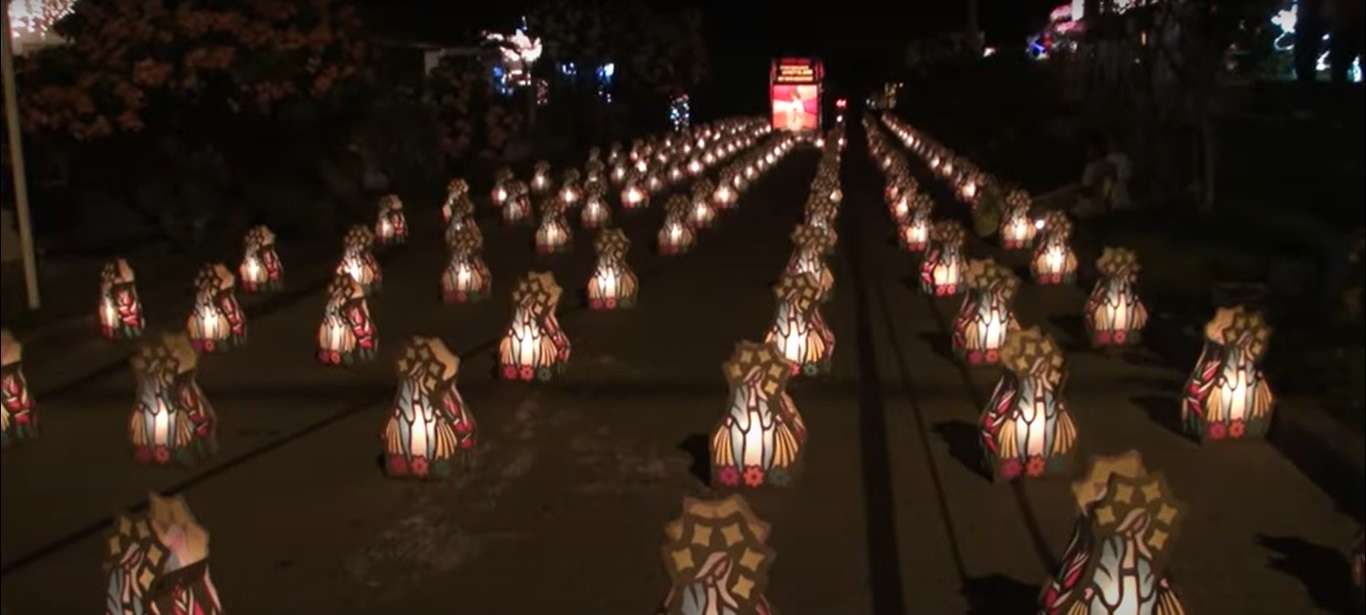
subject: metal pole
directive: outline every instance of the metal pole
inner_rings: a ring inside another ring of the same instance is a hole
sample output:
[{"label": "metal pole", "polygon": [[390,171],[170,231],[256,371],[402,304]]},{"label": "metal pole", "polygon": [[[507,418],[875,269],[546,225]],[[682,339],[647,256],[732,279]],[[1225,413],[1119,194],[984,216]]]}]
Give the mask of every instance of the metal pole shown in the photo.
[{"label": "metal pole", "polygon": [[3,80],[3,91],[8,139],[13,176],[15,201],[27,295],[27,303],[30,310],[37,310],[41,306],[30,217],[19,121],[13,61],[13,50],[11,26],[9,12],[10,0],[4,0],[4,5],[0,9],[0,20],[2,27],[0,34],[0,76]]}]

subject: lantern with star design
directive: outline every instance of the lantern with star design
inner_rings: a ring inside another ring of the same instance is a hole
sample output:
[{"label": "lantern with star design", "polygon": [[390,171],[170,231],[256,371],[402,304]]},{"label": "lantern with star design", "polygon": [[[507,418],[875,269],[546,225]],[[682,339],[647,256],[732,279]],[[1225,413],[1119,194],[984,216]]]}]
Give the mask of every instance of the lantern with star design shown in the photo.
[{"label": "lantern with star design", "polygon": [[1261,314],[1241,307],[1220,308],[1204,330],[1205,340],[1204,349],[1188,381],[1183,395],[1181,412],[1186,431],[1203,441],[1236,440],[1264,436],[1272,418],[1275,399],[1259,363],[1267,350],[1271,329]]},{"label": "lantern with star design", "polygon": [[439,338],[415,336],[407,342],[397,363],[398,390],[389,417],[380,435],[384,448],[386,473],[389,477],[447,478],[457,466],[468,466],[476,441],[477,427],[474,417],[456,387],[460,360]]},{"label": "lantern with star design", "polygon": [[1012,190],[1005,198],[1004,212],[1001,219],[999,231],[1003,247],[1008,250],[1017,250],[1026,249],[1033,243],[1037,230],[1035,222],[1030,215],[1032,200],[1028,193],[1022,190]]},{"label": "lantern with star design", "polygon": [[1011,480],[1022,476],[1035,477],[1068,472],[1076,446],[1077,430],[1061,394],[1067,371],[1063,356],[1055,341],[1035,327],[1010,332],[1001,350],[1001,361],[1006,371],[997,385],[980,419],[980,437],[988,466],[996,479]]},{"label": "lantern with star design", "polygon": [[531,216],[531,197],[528,186],[523,182],[514,180],[508,183],[507,188],[508,194],[502,209],[502,221],[506,224],[510,225],[522,223],[528,221]]},{"label": "lantern with star design", "polygon": [[1147,320],[1148,313],[1135,288],[1139,267],[1135,253],[1129,249],[1105,247],[1097,263],[1097,269],[1100,276],[1084,307],[1085,322],[1093,347],[1134,345],[1138,343]]},{"label": "lantern with star design", "polygon": [[246,344],[246,323],[245,314],[238,303],[235,292],[235,277],[223,264],[209,264],[202,267],[195,279],[195,300],[187,324],[190,342],[197,351],[211,353],[229,349]]},{"label": "lantern with star design", "polygon": [[570,343],[560,326],[555,314],[562,290],[556,283],[551,272],[529,273],[519,282],[513,292],[514,313],[499,347],[499,373],[504,379],[528,381],[535,380],[548,381],[555,374],[563,370],[570,356]]},{"label": "lantern with star design", "polygon": [[247,293],[266,292],[274,292],[282,289],[283,269],[276,247],[276,237],[268,227],[261,225],[249,230],[244,239],[244,254],[238,270],[243,291]]},{"label": "lantern with star design", "polygon": [[570,246],[571,230],[565,219],[565,202],[557,196],[551,198],[543,207],[541,221],[534,235],[534,243],[536,252],[540,254],[553,254],[567,252]]},{"label": "lantern with star design", "polygon": [[673,255],[684,254],[690,251],[695,244],[696,236],[689,222],[690,204],[688,198],[681,195],[673,195],[666,204],[666,216],[657,236],[658,248],[660,253],[666,255]]},{"label": "lantern with star design", "polygon": [[807,433],[804,422],[786,389],[787,382],[793,371],[793,364],[783,357],[783,351],[774,345],[743,341],[738,343],[733,356],[722,366],[730,387],[729,408],[712,433],[710,443],[712,485],[726,488],[758,488],[766,485],[787,486],[797,477]]},{"label": "lantern with star design", "polygon": [[391,194],[379,198],[379,211],[375,227],[375,237],[380,246],[400,246],[406,242],[407,234],[407,226],[402,203],[397,195]]},{"label": "lantern with star design", "polygon": [[580,213],[580,221],[583,228],[588,229],[598,229],[610,223],[611,219],[611,213],[602,184],[586,189],[586,195]]},{"label": "lantern with star design", "polygon": [[209,535],[198,522],[182,496],[163,497],[150,492],[146,514],[119,515],[105,540],[107,547],[103,567],[107,576],[106,613],[110,615],[140,614],[193,615],[221,615],[223,611],[218,593],[209,573]]},{"label": "lantern with star design", "polygon": [[446,197],[442,204],[441,213],[443,223],[448,225],[454,218],[466,215],[472,215],[474,211],[474,205],[470,195],[470,189],[467,181],[462,178],[454,178],[448,184]]},{"label": "lantern with star design", "polygon": [[931,242],[920,265],[921,290],[927,294],[939,297],[953,296],[960,292],[964,261],[962,249],[965,238],[965,232],[961,225],[952,221],[940,221],[933,225],[931,233]]},{"label": "lantern with star design", "polygon": [[777,347],[791,364],[794,374],[798,373],[810,377],[829,372],[835,344],[834,334],[824,320],[819,308],[822,292],[816,275],[811,273],[785,273],[774,288],[778,303],[774,322],[767,334],[765,342]]},{"label": "lantern with star design", "polygon": [[952,344],[956,356],[970,365],[993,365],[999,362],[1001,349],[1007,336],[1019,327],[1011,307],[1020,281],[1010,269],[988,259],[969,261],[963,280],[967,287],[966,296],[953,325]]},{"label": "lantern with star design", "polygon": [[196,381],[198,355],[184,334],[167,334],[143,344],[129,361],[137,382],[136,400],[129,424],[129,433],[135,461],[146,464],[164,465],[169,464],[192,465],[215,455],[218,449],[216,413]]},{"label": "lantern with star design", "polygon": [[768,585],[768,574],[776,553],[767,545],[771,527],[755,515],[742,496],[734,494],[724,499],[708,500],[684,498],[682,515],[665,527],[666,542],[660,551],[672,586],[656,615],[776,615],[765,596]]},{"label": "lantern with star design", "polygon": [[1138,452],[1130,451],[1122,455],[1097,457],[1084,477],[1071,486],[1080,513],[1057,574],[1046,580],[1039,601],[1039,614],[1044,615],[1113,615],[1141,613],[1147,615],[1183,615],[1187,611],[1166,573],[1169,557],[1186,515],[1186,506],[1175,499],[1164,476],[1146,469]]},{"label": "lantern with star design", "polygon": [[807,273],[815,276],[821,292],[818,301],[823,303],[829,301],[833,295],[834,277],[826,258],[834,250],[835,236],[829,231],[815,226],[805,225],[798,225],[790,235],[793,245],[793,251],[785,268],[786,272],[796,274]]},{"label": "lantern with star design", "polygon": [[22,367],[22,344],[16,340],[8,329],[0,329],[0,446],[7,447],[15,443],[36,438],[38,434],[38,418]]},{"label": "lantern with star design", "polygon": [[1050,285],[1070,283],[1074,280],[1077,267],[1077,258],[1070,246],[1073,224],[1062,211],[1051,211],[1044,218],[1043,236],[1035,250],[1031,261],[1030,268],[1036,282],[1042,285]]},{"label": "lantern with star design", "polygon": [[531,180],[530,185],[531,194],[538,196],[546,194],[551,190],[553,184],[550,173],[551,169],[551,165],[546,161],[542,160],[535,163]]},{"label": "lantern with star design", "polygon": [[511,169],[507,167],[501,167],[495,173],[493,186],[490,195],[490,202],[495,207],[502,207],[510,196],[510,184],[515,180],[515,176]]},{"label": "lantern with star design", "polygon": [[629,241],[620,229],[605,229],[600,231],[594,243],[597,259],[594,272],[588,283],[587,291],[590,307],[595,310],[608,310],[634,307],[638,290],[638,279],[627,263],[625,257],[629,247]]},{"label": "lantern with star design", "polygon": [[327,288],[328,298],[318,332],[318,358],[321,363],[328,365],[350,366],[357,363],[372,360],[377,353],[378,343],[374,324],[363,289],[349,276],[337,274]]},{"label": "lantern with star design", "polygon": [[367,296],[380,290],[382,286],[382,271],[373,253],[374,236],[370,229],[360,224],[350,228],[343,239],[343,255],[336,271],[349,276],[359,284]]},{"label": "lantern with star design", "polygon": [[100,279],[100,299],[97,313],[102,337],[113,340],[135,338],[141,334],[145,326],[145,318],[136,287],[134,273],[131,267],[125,259],[119,258],[105,264],[101,270]]},{"label": "lantern with star design", "polygon": [[482,234],[474,216],[474,203],[466,196],[462,197],[458,196],[460,189],[467,192],[467,188],[453,185],[458,182],[463,185],[463,180],[453,180],[451,192],[443,206],[442,213],[445,226],[443,235],[448,251],[460,235],[472,235],[482,244]]},{"label": "lantern with star design", "polygon": [[463,303],[483,300],[490,295],[492,277],[481,255],[482,237],[471,229],[467,228],[456,232],[448,241],[450,256],[448,264],[442,275],[441,284],[442,295],[444,303]]}]

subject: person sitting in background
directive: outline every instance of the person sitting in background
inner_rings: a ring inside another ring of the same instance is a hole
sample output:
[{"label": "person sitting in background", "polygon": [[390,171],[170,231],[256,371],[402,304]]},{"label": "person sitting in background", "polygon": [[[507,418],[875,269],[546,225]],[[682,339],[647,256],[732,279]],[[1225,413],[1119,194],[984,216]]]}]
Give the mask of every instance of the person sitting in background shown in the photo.
[{"label": "person sitting in background", "polygon": [[1130,159],[1120,148],[1117,142],[1112,136],[1106,139],[1107,152],[1105,158],[1113,170],[1108,203],[1109,209],[1113,211],[1127,210],[1134,207],[1129,192],[1129,183],[1132,177],[1132,163]]},{"label": "person sitting in background", "polygon": [[1083,219],[1093,217],[1106,212],[1116,172],[1112,163],[1106,155],[1099,140],[1092,140],[1087,147],[1087,164],[1084,169],[1073,213],[1077,218]]}]

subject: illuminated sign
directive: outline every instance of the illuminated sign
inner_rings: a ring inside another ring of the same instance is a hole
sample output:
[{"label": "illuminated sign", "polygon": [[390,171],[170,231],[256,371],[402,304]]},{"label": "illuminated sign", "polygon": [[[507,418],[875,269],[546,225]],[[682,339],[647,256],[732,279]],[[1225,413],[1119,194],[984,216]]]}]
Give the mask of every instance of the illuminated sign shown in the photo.
[{"label": "illuminated sign", "polygon": [[781,58],[772,63],[770,88],[772,125],[775,129],[799,132],[820,130],[820,113],[821,81],[823,77],[823,65],[819,60],[802,58]]}]

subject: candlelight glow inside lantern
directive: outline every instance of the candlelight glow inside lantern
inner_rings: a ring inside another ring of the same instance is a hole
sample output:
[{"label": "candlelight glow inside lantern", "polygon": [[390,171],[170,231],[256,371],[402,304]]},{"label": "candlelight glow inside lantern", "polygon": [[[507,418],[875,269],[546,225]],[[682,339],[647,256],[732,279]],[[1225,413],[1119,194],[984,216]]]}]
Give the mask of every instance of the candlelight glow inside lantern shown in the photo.
[{"label": "candlelight glow inside lantern", "polygon": [[209,264],[202,267],[195,280],[195,301],[186,326],[190,341],[195,350],[209,353],[227,350],[246,343],[246,321],[235,294],[235,280],[233,275],[223,264]]},{"label": "candlelight glow inside lantern", "polygon": [[767,542],[771,527],[758,518],[739,494],[733,494],[725,499],[707,500],[684,498],[682,515],[665,527],[666,542],[660,552],[672,585],[657,615],[773,615],[774,611],[765,596],[768,586],[768,576],[775,554]]},{"label": "candlelight glow inside lantern", "polygon": [[705,229],[711,226],[715,217],[715,213],[711,203],[711,197],[715,187],[710,182],[704,178],[694,183],[692,190],[692,202],[689,220],[691,225],[699,229]]},{"label": "candlelight glow inside lantern", "polygon": [[533,175],[530,184],[531,193],[538,196],[546,194],[552,188],[552,181],[550,175],[551,165],[545,161],[538,161],[534,166]]},{"label": "candlelight glow inside lantern", "polygon": [[386,474],[391,477],[446,478],[451,474],[454,465],[468,465],[476,442],[477,424],[457,388],[460,360],[439,338],[413,337],[406,344],[397,363],[398,390],[391,411],[380,436],[384,446]]},{"label": "candlelight glow inside lantern", "polygon": [[142,307],[137,291],[133,270],[125,259],[120,258],[104,264],[100,276],[100,298],[97,313],[102,336],[108,339],[130,339],[140,336],[145,326],[145,320]]},{"label": "candlelight glow inside lantern", "polygon": [[733,177],[723,175],[720,180],[719,184],[713,192],[712,200],[715,207],[722,210],[733,208],[738,199],[738,195],[733,186]]},{"label": "candlelight glow inside lantern", "polygon": [[18,442],[36,438],[38,434],[38,418],[22,368],[22,344],[16,340],[8,329],[0,329],[0,447],[6,447]]},{"label": "candlelight glow inside lantern", "polygon": [[649,196],[639,180],[635,178],[631,178],[626,181],[625,186],[622,191],[620,197],[622,207],[627,210],[631,210],[642,209],[649,206]]},{"label": "candlelight glow inside lantern", "polygon": [[508,167],[501,167],[495,174],[495,178],[494,185],[491,192],[491,204],[495,207],[501,207],[510,196],[509,184],[514,181],[514,174]]},{"label": "candlelight glow inside lantern", "polygon": [[103,567],[107,579],[106,614],[220,615],[224,612],[209,570],[209,534],[198,522],[182,496],[163,497],[150,492],[146,515],[119,515],[105,539],[107,547]]},{"label": "candlelight glow inside lantern", "polygon": [[1031,199],[1027,192],[1020,190],[1013,190],[1005,198],[1005,211],[1002,217],[999,231],[1002,238],[1003,247],[1008,250],[1026,249],[1034,240],[1037,229],[1034,222],[1030,217]]},{"label": "candlelight glow inside lantern", "polygon": [[391,194],[381,197],[379,204],[379,212],[375,227],[375,236],[380,246],[396,246],[406,243],[407,233],[406,219],[403,210],[402,202],[397,195]]},{"label": "candlelight glow inside lantern", "polygon": [[1097,269],[1101,276],[1089,297],[1084,309],[1084,318],[1093,346],[1121,346],[1137,344],[1147,320],[1148,313],[1135,288],[1139,267],[1135,253],[1127,249],[1106,247],[1097,263]]},{"label": "candlelight glow inside lantern", "polygon": [[710,444],[712,484],[726,488],[737,487],[756,488],[768,485],[784,487],[796,479],[807,434],[804,422],[791,398],[785,389],[793,368],[776,346],[743,341],[737,344],[734,354],[723,366],[730,388],[729,409],[712,433]]},{"label": "candlelight glow inside lantern", "polygon": [[581,193],[581,189],[577,180],[570,179],[566,179],[562,185],[558,193],[559,200],[562,201],[565,207],[573,207],[578,203]]},{"label": "candlelight glow inside lantern", "polygon": [[328,300],[318,332],[318,359],[322,364],[348,366],[373,359],[377,353],[378,341],[363,289],[349,276],[337,274],[328,286]]},{"label": "candlelight glow inside lantern", "polygon": [[1072,486],[1080,514],[1056,575],[1046,580],[1039,601],[1040,614],[1113,615],[1126,613],[1158,615],[1183,615],[1187,610],[1166,575],[1168,560],[1186,514],[1186,506],[1176,499],[1162,474],[1148,472],[1136,450],[1120,455],[1094,458],[1089,472]]},{"label": "candlelight glow inside lantern", "polygon": [[564,217],[565,202],[556,198],[548,202],[544,208],[541,222],[534,235],[534,242],[537,253],[542,254],[549,254],[562,253],[568,250],[571,231]]},{"label": "candlelight glow inside lantern", "polygon": [[999,362],[1000,351],[1008,335],[1019,327],[1012,311],[1011,305],[1019,286],[1019,280],[1010,269],[989,260],[974,260],[968,263],[965,279],[968,290],[961,308],[953,324],[952,345],[957,357],[971,365],[992,365]]},{"label": "candlelight glow inside lantern", "polygon": [[825,256],[832,252],[834,247],[834,238],[831,233],[821,228],[807,225],[797,225],[791,236],[794,248],[784,271],[793,274],[810,274],[815,276],[821,291],[818,301],[823,303],[831,300],[834,282],[833,272],[826,261]]},{"label": "candlelight glow inside lantern", "polygon": [[491,289],[491,275],[480,253],[482,246],[482,237],[475,233],[467,230],[457,234],[449,240],[450,257],[447,267],[443,273],[441,285],[443,301],[447,303],[463,303],[469,301],[478,301],[488,297]]},{"label": "candlelight glow inside lantern", "polygon": [[597,254],[597,260],[594,272],[588,283],[587,291],[590,307],[595,310],[608,310],[634,307],[638,290],[638,279],[624,259],[629,248],[629,241],[620,229],[605,229],[599,233],[594,243]]},{"label": "candlelight glow inside lantern", "polygon": [[829,372],[835,344],[834,334],[825,322],[819,308],[822,291],[817,276],[811,273],[785,273],[775,288],[778,304],[774,322],[766,336],[766,343],[776,346],[790,363],[794,374],[799,373],[809,377]]},{"label": "candlelight glow inside lantern", "polygon": [[1073,420],[1060,393],[1067,374],[1063,357],[1055,341],[1036,327],[1010,332],[1001,350],[1001,361],[1006,370],[980,418],[980,437],[988,466],[997,479],[1011,480],[1023,475],[1032,477],[1065,472],[1069,468],[1076,444],[1077,434]]},{"label": "candlelight glow inside lantern", "polygon": [[375,235],[365,226],[357,225],[349,229],[343,239],[343,255],[336,271],[349,276],[356,281],[367,296],[381,289],[382,283],[382,272],[372,250]]},{"label": "candlelight glow inside lantern", "polygon": [[1072,222],[1061,211],[1051,211],[1044,218],[1044,232],[1042,240],[1036,248],[1030,265],[1031,271],[1037,283],[1047,285],[1070,283],[1074,280],[1077,267],[1077,259],[1070,246],[1070,240],[1073,229]]},{"label": "candlelight glow inside lantern", "polygon": [[503,379],[529,381],[535,379],[547,382],[555,373],[563,370],[570,356],[570,344],[559,324],[555,314],[562,290],[555,282],[552,274],[547,273],[530,273],[519,282],[513,292],[514,313],[499,347],[500,373]]},{"label": "candlelight glow inside lantern", "polygon": [[196,374],[198,356],[187,338],[180,334],[168,334],[144,344],[129,361],[137,381],[136,402],[128,425],[135,462],[162,465],[173,463],[190,465],[206,459],[218,453],[216,413],[197,383]]},{"label": "candlelight glow inside lantern", "polygon": [[961,289],[960,284],[964,266],[962,248],[965,238],[965,232],[961,226],[951,220],[934,223],[932,233],[932,241],[921,263],[920,270],[921,290],[927,294],[942,297],[956,295]]},{"label": "candlelight glow inside lantern", "polygon": [[508,184],[508,195],[502,208],[502,221],[506,224],[517,224],[528,220],[531,215],[531,198],[529,189],[524,182],[513,181]]},{"label": "candlelight glow inside lantern", "polygon": [[282,286],[283,268],[276,250],[276,239],[274,234],[267,226],[257,226],[249,230],[244,239],[244,254],[239,270],[243,291],[249,293],[278,291]]},{"label": "candlelight glow inside lantern", "polygon": [[684,254],[691,250],[695,242],[695,234],[688,222],[690,208],[687,198],[680,195],[673,195],[666,205],[666,216],[657,238],[660,253],[667,255]]},{"label": "candlelight glow inside lantern", "polygon": [[1232,440],[1264,436],[1272,418],[1275,399],[1264,374],[1258,364],[1266,352],[1271,330],[1260,313],[1240,307],[1218,309],[1215,316],[1205,327],[1205,346],[1187,383],[1183,396],[1181,414],[1187,431],[1203,441]]},{"label": "candlelight glow inside lantern", "polygon": [[597,229],[610,223],[611,213],[601,186],[596,186],[588,191],[580,215],[581,226],[586,229]]}]

